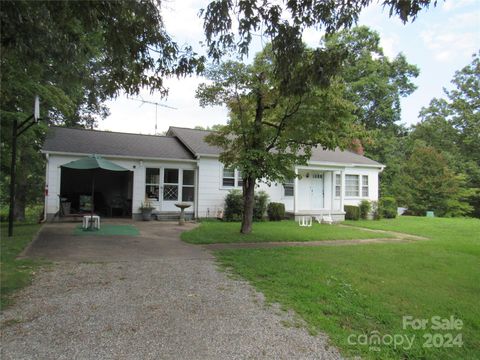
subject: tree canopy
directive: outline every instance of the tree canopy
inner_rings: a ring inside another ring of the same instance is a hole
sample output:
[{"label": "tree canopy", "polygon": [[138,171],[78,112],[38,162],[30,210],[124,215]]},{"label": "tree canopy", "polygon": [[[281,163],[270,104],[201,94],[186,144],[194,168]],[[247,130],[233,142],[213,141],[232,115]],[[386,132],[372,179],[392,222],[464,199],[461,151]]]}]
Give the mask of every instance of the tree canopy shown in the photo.
[{"label": "tree canopy", "polygon": [[[94,126],[97,120],[108,116],[108,110],[103,102],[121,93],[136,94],[144,87],[167,94],[163,79],[169,76],[181,76],[202,69],[204,59],[194,54],[190,47],[180,48],[165,31],[160,13],[160,2],[152,0],[132,1],[127,0],[111,1],[16,1],[2,1],[0,14],[1,28],[1,73],[0,102],[2,153],[2,200],[4,198],[8,169],[10,165],[10,136],[13,119],[23,120],[32,113],[34,96],[40,94],[42,117],[53,124],[75,126]],[[41,196],[41,170],[31,164],[43,164],[39,151],[45,126],[30,130],[19,139],[19,159],[28,158],[32,161],[20,162],[18,182],[17,191],[20,218],[26,199],[26,189],[36,189],[37,196]]]},{"label": "tree canopy", "polygon": [[304,57],[291,72],[291,77],[277,76],[274,57],[270,45],[256,56],[252,65],[229,61],[213,66],[206,73],[212,83],[200,85],[197,93],[201,106],[216,105],[227,105],[230,117],[228,124],[208,137],[207,141],[223,149],[220,159],[225,165],[238,168],[242,174],[245,200],[244,218],[242,224],[242,232],[249,232],[251,228],[254,189],[257,180],[282,182],[295,176],[294,165],[307,163],[313,147],[320,144],[325,148],[345,147],[351,142],[352,138],[360,134],[353,121],[353,105],[343,97],[345,89],[342,82],[336,80],[334,70],[326,77],[328,73],[315,71],[320,50],[304,49]]}]

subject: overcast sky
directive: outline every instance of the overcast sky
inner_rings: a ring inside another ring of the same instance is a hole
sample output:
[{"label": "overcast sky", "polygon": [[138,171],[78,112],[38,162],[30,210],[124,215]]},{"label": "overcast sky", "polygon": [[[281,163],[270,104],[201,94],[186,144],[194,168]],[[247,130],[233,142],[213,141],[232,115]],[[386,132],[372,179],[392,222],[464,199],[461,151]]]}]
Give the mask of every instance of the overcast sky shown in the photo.
[{"label": "overcast sky", "polygon": [[[412,95],[402,101],[402,122],[409,125],[418,122],[418,113],[423,106],[427,106],[432,98],[442,96],[444,87],[450,88],[450,82],[455,72],[471,62],[472,54],[480,49],[480,0],[446,0],[438,5],[422,11],[415,22],[404,25],[396,18],[389,18],[387,12],[377,5],[373,5],[363,11],[358,25],[366,25],[380,33],[382,46],[386,55],[393,58],[400,52],[405,55],[409,63],[417,65],[420,70],[420,76],[414,81],[418,88]],[[225,109],[218,107],[201,108],[195,96],[195,89],[204,79],[197,77],[187,77],[179,80],[173,79],[165,81],[169,89],[169,97],[163,100],[157,95],[144,91],[141,95],[143,99],[164,104],[177,109],[158,107],[158,132],[165,131],[170,126],[193,127],[197,125],[208,126],[227,122],[227,113]],[[194,0],[171,0],[162,2],[162,13],[167,31],[180,44],[191,44],[197,52],[203,52],[199,42],[203,40],[202,23],[197,14],[210,1]],[[145,104],[120,96],[116,100],[108,102],[112,114],[107,119],[99,123],[99,129],[146,134],[155,134],[155,105]],[[322,34],[312,30],[304,35],[304,40],[311,46],[317,46]],[[251,49],[252,54],[261,49],[258,45]]]}]

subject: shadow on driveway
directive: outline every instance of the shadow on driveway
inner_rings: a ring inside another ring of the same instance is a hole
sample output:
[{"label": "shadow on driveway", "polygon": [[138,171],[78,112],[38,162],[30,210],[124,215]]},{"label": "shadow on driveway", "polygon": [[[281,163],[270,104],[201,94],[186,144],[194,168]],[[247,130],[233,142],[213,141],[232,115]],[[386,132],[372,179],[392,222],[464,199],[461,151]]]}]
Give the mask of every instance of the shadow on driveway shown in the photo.
[{"label": "shadow on driveway", "polygon": [[208,259],[212,257],[205,249],[185,243],[180,240],[180,233],[193,228],[198,225],[193,223],[187,223],[183,226],[179,226],[177,222],[160,222],[154,221],[146,222],[121,220],[117,221],[112,220],[104,223],[111,224],[129,224],[135,226],[140,232],[140,236],[103,236],[87,235],[77,236],[73,235],[74,230],[80,223],[48,223],[43,226],[34,242],[22,253],[20,257],[39,258],[56,261],[91,262],[111,262],[149,260],[164,258],[200,259]]}]

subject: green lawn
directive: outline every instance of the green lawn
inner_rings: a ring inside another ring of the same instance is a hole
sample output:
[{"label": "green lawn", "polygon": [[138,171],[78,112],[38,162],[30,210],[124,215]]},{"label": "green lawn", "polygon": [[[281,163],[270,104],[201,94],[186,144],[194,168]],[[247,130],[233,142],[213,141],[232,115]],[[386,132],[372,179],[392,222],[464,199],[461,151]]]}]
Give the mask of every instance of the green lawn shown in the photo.
[{"label": "green lawn", "polygon": [[304,242],[309,241],[351,239],[363,239],[383,237],[390,237],[389,235],[383,234],[378,234],[351,228],[340,227],[336,225],[330,225],[314,223],[312,227],[300,227],[295,221],[267,222],[262,222],[254,223],[252,233],[247,235],[240,234],[240,223],[232,222],[210,221],[204,221],[199,227],[188,232],[184,232],[181,236],[183,241],[196,244],[227,243],[274,242],[297,241]]},{"label": "green lawn", "polygon": [[[475,219],[452,219],[403,217],[393,220],[352,222],[353,224],[372,228],[399,231],[429,237],[430,240],[406,243],[373,244],[357,246],[226,250],[215,253],[221,263],[251,282],[256,288],[264,293],[268,301],[281,303],[285,308],[294,309],[307,323],[310,328],[328,333],[333,344],[339,347],[346,356],[360,355],[365,358],[396,359],[480,359],[480,221]],[[431,330],[433,316],[461,319],[464,324],[460,330]],[[402,316],[429,320],[424,330],[403,329]],[[361,334],[366,334],[368,339],[377,332],[386,340],[373,347],[358,344],[366,339],[357,337]],[[423,347],[428,338],[428,333],[434,335],[435,344],[443,343],[452,347]],[[457,342],[450,343],[450,333],[454,339],[460,333],[464,344],[458,348]],[[414,335],[412,348],[408,348],[404,335],[411,339]],[[397,346],[389,344],[390,336],[397,336]],[[399,344],[401,336],[405,343]]]},{"label": "green lawn", "polygon": [[15,224],[14,229],[14,235],[11,239],[7,236],[8,232],[6,223],[1,223],[0,258],[0,267],[1,273],[0,277],[1,285],[1,290],[0,305],[2,309],[11,303],[10,296],[12,292],[29,284],[33,273],[42,262],[27,259],[17,260],[15,258],[32,240],[40,228],[39,224],[30,223],[22,224]]}]

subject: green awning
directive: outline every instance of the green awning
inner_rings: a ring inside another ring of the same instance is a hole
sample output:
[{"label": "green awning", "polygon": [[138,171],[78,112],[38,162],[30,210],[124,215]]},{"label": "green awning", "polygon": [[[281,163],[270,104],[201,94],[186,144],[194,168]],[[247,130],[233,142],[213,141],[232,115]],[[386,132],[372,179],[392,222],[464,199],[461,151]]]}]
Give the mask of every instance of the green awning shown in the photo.
[{"label": "green awning", "polygon": [[112,171],[129,171],[129,170],[99,156],[94,154],[87,157],[76,160],[60,166],[63,168],[82,170],[101,169]]}]

